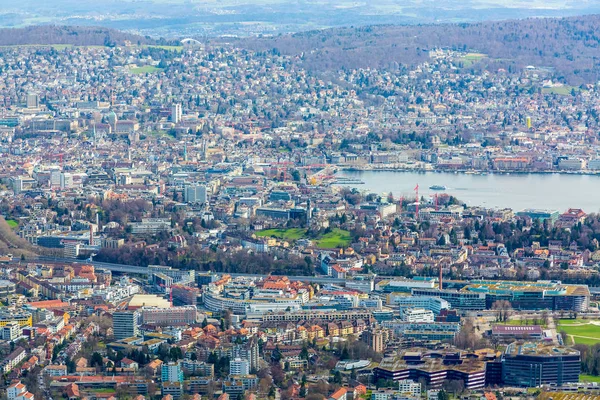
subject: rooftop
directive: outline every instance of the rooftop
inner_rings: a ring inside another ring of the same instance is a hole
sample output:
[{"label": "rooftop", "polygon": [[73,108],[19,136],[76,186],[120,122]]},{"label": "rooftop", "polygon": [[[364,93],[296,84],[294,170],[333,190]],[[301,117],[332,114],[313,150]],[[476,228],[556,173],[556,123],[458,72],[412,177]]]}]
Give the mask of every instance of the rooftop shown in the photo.
[{"label": "rooftop", "polygon": [[522,355],[535,356],[556,356],[575,355],[579,355],[579,351],[569,347],[550,345],[541,343],[525,342],[516,342],[506,346],[505,355],[516,356]]}]

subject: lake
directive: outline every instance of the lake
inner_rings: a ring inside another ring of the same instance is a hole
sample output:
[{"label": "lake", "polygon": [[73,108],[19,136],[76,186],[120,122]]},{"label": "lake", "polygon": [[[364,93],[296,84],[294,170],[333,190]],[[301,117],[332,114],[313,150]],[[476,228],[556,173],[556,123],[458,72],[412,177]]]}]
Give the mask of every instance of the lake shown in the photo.
[{"label": "lake", "polygon": [[[356,179],[366,183],[343,185],[381,194],[392,192],[395,198],[402,196],[414,197],[414,187],[419,184],[419,195],[427,198],[437,193],[446,193],[455,197],[471,206],[481,206],[491,208],[512,208],[515,212],[527,208],[550,209],[564,212],[569,208],[580,208],[588,213],[600,211],[600,175],[550,174],[494,174],[480,175],[444,172],[367,171],[340,171],[336,176]],[[439,191],[428,189],[434,185],[446,186],[447,190]]]}]

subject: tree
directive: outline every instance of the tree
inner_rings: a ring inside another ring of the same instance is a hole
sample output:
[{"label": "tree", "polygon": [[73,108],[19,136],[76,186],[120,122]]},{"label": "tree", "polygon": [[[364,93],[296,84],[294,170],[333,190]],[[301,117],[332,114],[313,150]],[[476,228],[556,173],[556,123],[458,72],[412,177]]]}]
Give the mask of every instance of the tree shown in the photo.
[{"label": "tree", "polygon": [[103,366],[103,358],[101,354],[97,352],[94,352],[91,357],[90,362],[90,366],[93,367],[98,367],[101,369]]},{"label": "tree", "polygon": [[446,392],[445,390],[441,389],[438,393],[438,400],[449,400],[449,396]]},{"label": "tree", "polygon": [[304,345],[299,355],[301,359],[307,360],[309,359],[309,355],[307,347]]},{"label": "tree", "polygon": [[492,310],[495,310],[497,313],[497,322],[506,322],[510,318],[512,307],[511,303],[507,300],[496,300],[492,305]]},{"label": "tree", "polygon": [[340,359],[343,360],[347,360],[349,357],[349,352],[347,346],[344,346],[344,347],[341,353]]}]

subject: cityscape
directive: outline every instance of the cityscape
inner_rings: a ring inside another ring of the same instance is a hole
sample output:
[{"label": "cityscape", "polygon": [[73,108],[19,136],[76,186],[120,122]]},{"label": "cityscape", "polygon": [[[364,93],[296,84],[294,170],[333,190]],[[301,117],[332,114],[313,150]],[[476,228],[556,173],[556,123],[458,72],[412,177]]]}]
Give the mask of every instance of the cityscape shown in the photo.
[{"label": "cityscape", "polygon": [[[556,36],[569,35],[570,54],[542,47],[529,59],[516,51],[514,61],[495,57],[498,46],[436,45],[402,49],[413,58],[372,55],[387,66],[366,66],[347,37],[369,48],[371,41],[372,27],[321,30],[287,36],[234,38],[225,34],[208,38],[193,30],[133,29],[122,32],[101,28],[45,26],[12,30],[0,40],[0,398],[10,400],[57,399],[294,400],[600,399],[600,68],[592,49],[600,46],[600,39],[582,26],[600,26],[597,15],[550,20]],[[544,18],[476,24],[478,30],[505,31],[503,46],[525,48]],[[109,13],[94,21],[111,21],[119,4],[111,2]],[[326,45],[307,51],[295,51],[322,41],[319,34],[328,36]],[[460,22],[447,30],[475,28]]]}]

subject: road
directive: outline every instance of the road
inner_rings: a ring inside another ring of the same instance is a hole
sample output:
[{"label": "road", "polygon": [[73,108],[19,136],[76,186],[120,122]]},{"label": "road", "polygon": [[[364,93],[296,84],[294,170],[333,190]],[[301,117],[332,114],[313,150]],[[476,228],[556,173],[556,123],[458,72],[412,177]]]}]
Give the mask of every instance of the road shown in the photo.
[{"label": "road", "polygon": [[[28,259],[24,262],[31,263],[76,263],[92,265],[97,268],[106,269],[115,272],[133,274],[148,275],[148,268],[144,267],[120,264],[109,263],[94,261],[77,260],[61,258],[41,257],[35,259]],[[295,281],[313,282],[323,284],[341,284],[345,283],[345,279],[340,279],[328,277],[300,276],[287,276],[290,280]],[[226,273],[234,277],[241,277],[239,276],[258,278],[264,278],[269,275],[261,274],[250,274]],[[20,264],[21,260],[12,261],[13,264]]]}]

